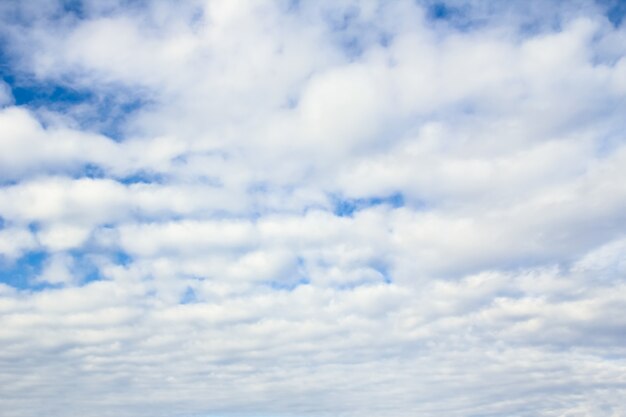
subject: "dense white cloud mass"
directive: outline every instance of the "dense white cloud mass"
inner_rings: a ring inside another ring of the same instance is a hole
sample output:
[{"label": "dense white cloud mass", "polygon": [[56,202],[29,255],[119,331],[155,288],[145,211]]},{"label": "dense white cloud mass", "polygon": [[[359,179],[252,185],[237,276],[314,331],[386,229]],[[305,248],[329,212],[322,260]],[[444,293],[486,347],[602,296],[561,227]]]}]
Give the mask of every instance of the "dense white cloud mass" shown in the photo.
[{"label": "dense white cloud mass", "polygon": [[619,1],[411,1],[353,0],[29,1],[0,3],[0,46],[4,81],[0,82],[0,414],[4,417],[409,417],[626,417],[626,160],[626,30],[621,23],[624,8]]}]

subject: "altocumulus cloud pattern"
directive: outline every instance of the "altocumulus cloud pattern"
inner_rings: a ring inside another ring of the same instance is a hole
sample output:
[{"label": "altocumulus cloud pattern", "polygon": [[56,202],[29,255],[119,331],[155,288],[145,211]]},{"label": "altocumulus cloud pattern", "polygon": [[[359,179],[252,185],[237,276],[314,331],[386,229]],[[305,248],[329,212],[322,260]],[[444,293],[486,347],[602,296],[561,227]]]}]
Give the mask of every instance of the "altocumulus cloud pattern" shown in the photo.
[{"label": "altocumulus cloud pattern", "polygon": [[624,2],[607,0],[447,1],[266,0],[112,1],[5,0],[0,3],[0,411],[1,417],[622,417],[626,415],[626,35]]}]

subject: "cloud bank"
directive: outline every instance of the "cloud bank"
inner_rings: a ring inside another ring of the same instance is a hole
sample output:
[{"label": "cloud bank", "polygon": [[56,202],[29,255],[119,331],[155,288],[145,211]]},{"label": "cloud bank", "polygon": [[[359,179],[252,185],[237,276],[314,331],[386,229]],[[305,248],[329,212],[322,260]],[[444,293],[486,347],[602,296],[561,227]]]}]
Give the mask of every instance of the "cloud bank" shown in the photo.
[{"label": "cloud bank", "polygon": [[316,1],[37,1],[0,4],[0,319],[0,408],[3,416],[100,417],[349,417],[626,416],[626,258],[626,32],[621,22],[625,11],[619,1]]}]

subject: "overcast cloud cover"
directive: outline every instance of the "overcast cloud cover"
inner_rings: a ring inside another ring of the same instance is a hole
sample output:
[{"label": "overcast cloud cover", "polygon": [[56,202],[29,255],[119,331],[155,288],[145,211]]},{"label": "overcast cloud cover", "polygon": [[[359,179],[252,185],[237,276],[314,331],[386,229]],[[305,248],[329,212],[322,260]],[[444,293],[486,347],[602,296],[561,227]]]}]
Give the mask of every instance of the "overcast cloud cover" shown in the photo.
[{"label": "overcast cloud cover", "polygon": [[0,415],[6,417],[626,417],[626,53],[625,4],[617,0],[444,1],[266,0],[113,1],[5,0],[0,2]]}]

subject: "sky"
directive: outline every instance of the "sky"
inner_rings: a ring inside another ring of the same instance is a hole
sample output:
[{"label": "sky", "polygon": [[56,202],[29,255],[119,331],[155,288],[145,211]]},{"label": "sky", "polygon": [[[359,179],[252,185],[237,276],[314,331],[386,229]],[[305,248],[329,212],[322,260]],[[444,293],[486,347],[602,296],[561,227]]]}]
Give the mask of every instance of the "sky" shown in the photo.
[{"label": "sky", "polygon": [[626,417],[626,53],[626,3],[618,0],[361,0],[29,0],[3,0],[0,11],[0,415],[8,417]]}]

